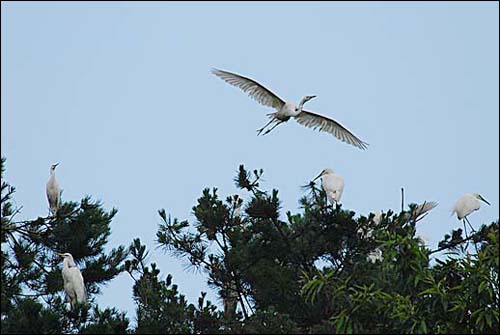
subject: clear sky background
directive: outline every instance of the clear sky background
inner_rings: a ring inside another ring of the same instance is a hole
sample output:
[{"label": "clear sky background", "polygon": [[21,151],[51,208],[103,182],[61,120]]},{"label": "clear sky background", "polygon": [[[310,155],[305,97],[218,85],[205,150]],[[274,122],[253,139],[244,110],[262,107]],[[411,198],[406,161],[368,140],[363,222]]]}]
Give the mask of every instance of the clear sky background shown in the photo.
[{"label": "clear sky background", "polygon": [[[469,217],[475,226],[497,220],[499,211],[499,10],[498,2],[422,3],[21,3],[1,2],[1,154],[7,158],[5,179],[18,189],[14,200],[23,207],[19,220],[47,215],[45,188],[51,163],[60,162],[57,173],[65,201],[78,201],[87,194],[104,202],[105,209],[117,208],[108,248],[129,244],[137,236],[152,250],[150,260],[157,262],[165,278],[168,272],[191,303],[204,291],[214,303],[217,295],[207,287],[204,275],[184,271],[185,263],[156,248],[155,236],[160,220],[156,210],[164,207],[174,218],[194,220],[191,210],[204,187],[217,187],[222,198],[237,193],[248,199],[248,195],[236,189],[233,180],[239,165],[264,169],[263,189],[278,188],[284,211],[300,212],[298,200],[304,193],[300,188],[328,166],[345,178],[343,207],[365,215],[378,209],[400,209],[400,188],[404,186],[406,203],[435,200],[440,204],[417,227],[429,240],[428,245],[434,248],[445,233],[462,225],[449,213],[456,200],[466,192],[479,192],[492,203]],[[210,73],[212,66],[254,78],[282,97],[297,103],[305,95],[318,95],[306,108],[337,120],[370,145],[365,152],[325,134],[302,127],[292,120],[260,138],[255,131],[267,122],[266,113],[273,112]],[[115,306],[128,312],[133,321],[132,280],[124,273],[107,286],[97,300],[101,307]]]}]

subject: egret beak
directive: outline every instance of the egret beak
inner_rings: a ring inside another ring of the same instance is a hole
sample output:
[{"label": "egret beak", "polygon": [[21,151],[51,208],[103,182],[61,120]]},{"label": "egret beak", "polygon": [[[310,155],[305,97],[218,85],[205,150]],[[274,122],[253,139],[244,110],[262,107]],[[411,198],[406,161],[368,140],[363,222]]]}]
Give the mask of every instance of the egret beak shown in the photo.
[{"label": "egret beak", "polygon": [[59,256],[64,257],[64,254],[61,253],[57,253]]},{"label": "egret beak", "polygon": [[489,202],[480,195],[479,196],[480,200],[481,200],[486,203],[486,204],[491,205]]},{"label": "egret beak", "polygon": [[60,163],[56,163],[55,165],[54,163],[54,168],[58,166],[59,164]]},{"label": "egret beak", "polygon": [[323,175],[323,172],[321,172],[317,177],[313,179],[313,183],[315,181]]},{"label": "egret beak", "polygon": [[314,95],[312,96],[310,96],[309,99],[310,100],[314,98],[316,98],[316,96]]}]

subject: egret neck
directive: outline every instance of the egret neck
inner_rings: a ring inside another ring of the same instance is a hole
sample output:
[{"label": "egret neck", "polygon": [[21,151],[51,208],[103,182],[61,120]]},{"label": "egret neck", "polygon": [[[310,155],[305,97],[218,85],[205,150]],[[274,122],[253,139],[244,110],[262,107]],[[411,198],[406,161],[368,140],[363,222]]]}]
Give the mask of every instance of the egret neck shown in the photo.
[{"label": "egret neck", "polygon": [[307,96],[303,98],[302,99],[299,104],[296,110],[297,110],[298,113],[302,112],[303,106],[309,99]]},{"label": "egret neck", "polygon": [[71,257],[68,255],[62,254],[58,254],[63,257],[63,269],[68,269],[74,267],[76,267],[76,265],[74,261],[72,255]]},{"label": "egret neck", "polygon": [[51,179],[54,179],[55,177],[55,171],[56,167],[60,164],[58,163],[57,163],[53,165],[52,166],[50,170]]}]

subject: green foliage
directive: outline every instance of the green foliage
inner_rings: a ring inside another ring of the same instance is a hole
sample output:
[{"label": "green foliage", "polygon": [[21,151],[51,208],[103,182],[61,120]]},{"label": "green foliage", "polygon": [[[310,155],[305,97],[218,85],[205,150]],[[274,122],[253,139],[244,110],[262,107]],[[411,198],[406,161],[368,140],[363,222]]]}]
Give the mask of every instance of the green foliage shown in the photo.
[{"label": "green foliage", "polygon": [[137,305],[137,324],[136,333],[145,334],[176,333],[180,334],[193,333],[214,333],[219,329],[218,316],[215,306],[209,301],[205,302],[205,293],[201,296],[197,307],[187,302],[184,295],[179,294],[177,285],[172,284],[172,276],[168,275],[165,280],[159,279],[160,271],[154,263],[147,267],[146,262],[148,253],[145,246],[141,244],[139,239],[135,239],[130,248],[130,254],[134,257],[125,263],[126,270],[134,280],[133,295]]},{"label": "green foliage", "polygon": [[[312,183],[304,187],[308,192],[300,201],[304,213],[298,214],[286,213],[287,222],[280,220],[280,203],[277,189],[269,193],[258,189],[263,170],[249,173],[241,165],[235,180],[238,187],[249,192],[250,198],[246,204],[244,214],[234,215],[241,201],[238,196],[227,197],[226,202],[220,200],[216,190],[205,189],[193,210],[196,220],[193,232],[189,223],[168,217],[165,210],[158,211],[162,220],[157,235],[159,244],[175,256],[187,259],[190,265],[205,271],[208,276],[208,283],[218,289],[222,299],[225,288],[233,284],[238,297],[238,306],[243,315],[243,320],[235,319],[229,328],[225,323],[222,329],[231,329],[235,333],[291,333],[295,332],[316,333],[375,333],[494,332],[498,325],[498,221],[484,227],[468,239],[462,238],[462,230],[458,229],[440,243],[439,249],[432,251],[426,248],[416,236],[416,225],[423,217],[414,203],[407,210],[399,213],[387,212],[378,225],[373,221],[373,215],[356,217],[354,212],[342,209],[341,205],[328,205],[325,193]],[[452,253],[443,261],[436,257],[434,266],[431,254],[444,250]],[[470,240],[481,250],[476,254],[463,254]],[[380,251],[381,258],[370,256],[375,249]]]},{"label": "green foliage", "polygon": [[91,317],[91,321],[79,331],[83,334],[124,334],[128,332],[129,322],[125,315],[125,313],[119,312],[114,308],[110,309],[108,308],[102,311],[97,308],[95,308]]},{"label": "green foliage", "polygon": [[[444,236],[436,250],[428,250],[415,234],[418,223],[423,217],[414,203],[406,211],[384,213],[379,223],[375,223],[373,214],[359,216],[339,205],[329,205],[325,193],[312,182],[303,187],[306,194],[300,201],[301,213],[282,213],[278,190],[260,190],[263,170],[249,172],[241,165],[235,179],[235,184],[249,196],[246,202],[236,194],[221,199],[216,188],[205,188],[193,209],[194,224],[174,218],[163,209],[158,211],[161,221],[156,235],[158,244],[167,252],[186,261],[188,266],[205,274],[209,285],[217,292],[224,308],[219,311],[202,292],[196,304],[189,303],[169,275],[163,276],[155,263],[148,263],[149,250],[136,238],[127,250],[120,245],[107,254],[104,249],[110,234],[110,224],[117,210],[105,211],[100,203],[85,197],[80,203],[64,202],[56,217],[40,217],[35,220],[14,221],[21,209],[11,204],[15,188],[2,181],[2,255],[1,301],[2,307],[2,333],[141,333],[232,334],[257,333],[499,333],[499,250],[498,221],[483,226],[474,234],[464,239],[462,229],[457,229]],[[132,294],[136,307],[136,325],[132,329],[126,316],[113,308],[101,311],[91,298],[108,282],[125,270],[133,280]],[[91,304],[83,303],[70,312],[62,296],[61,260],[55,252],[71,252],[82,270]],[[2,159],[2,174],[6,160]],[[470,253],[472,243],[476,252]]]},{"label": "green foliage", "polygon": [[279,313],[272,307],[267,309],[259,310],[247,320],[246,319],[240,332],[250,334],[300,334],[301,332],[296,323],[285,313]]},{"label": "green foliage", "polygon": [[[35,300],[27,298],[21,298],[16,301],[15,308],[9,309],[9,312],[5,314],[6,318],[2,320],[2,333],[8,334],[11,333],[22,333],[26,334],[39,333],[63,333],[67,328],[66,320],[60,318],[60,314],[61,310],[55,310],[44,308],[43,305]],[[61,306],[59,303],[57,307]]]},{"label": "green foliage", "polygon": [[446,244],[452,255],[445,260],[436,259],[436,266],[430,266],[429,256],[432,252],[421,245],[415,237],[414,223],[401,221],[404,215],[387,215],[374,235],[378,243],[384,251],[382,261],[372,264],[359,260],[350,269],[332,269],[320,272],[312,277],[306,276],[307,281],[302,292],[306,300],[313,304],[320,296],[327,300],[332,308],[330,317],[320,326],[315,326],[314,330],[341,333],[498,333],[498,221],[483,227],[472,239],[480,245],[480,251],[473,255],[468,253],[462,257],[456,249],[466,243],[461,236],[461,229],[453,233],[454,237],[447,236],[440,246]]}]

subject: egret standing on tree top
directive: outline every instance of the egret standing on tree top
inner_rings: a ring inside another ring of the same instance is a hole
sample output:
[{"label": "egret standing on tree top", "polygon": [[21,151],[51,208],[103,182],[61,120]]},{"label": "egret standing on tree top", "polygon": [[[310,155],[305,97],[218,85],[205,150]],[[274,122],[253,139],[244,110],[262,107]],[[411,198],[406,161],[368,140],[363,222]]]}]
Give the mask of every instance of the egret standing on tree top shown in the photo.
[{"label": "egret standing on tree top", "polygon": [[61,195],[61,190],[55,176],[55,169],[59,163],[51,165],[50,173],[50,177],[46,185],[46,191],[49,204],[50,210],[55,217],[60,205]]},{"label": "egret standing on tree top", "polygon": [[326,168],[315,178],[314,177],[313,182],[317,180],[317,179],[321,177],[322,187],[325,192],[330,203],[332,204],[340,202],[344,187],[344,179],[339,175],[335,173],[332,169]]},{"label": "egret standing on tree top", "polygon": [[69,253],[57,254],[65,259],[63,261],[62,274],[64,285],[64,289],[71,306],[71,309],[74,309],[76,303],[81,303],[87,300],[85,287],[83,277],[80,271],[77,267],[71,254]]},{"label": "egret standing on tree top", "polygon": [[489,205],[491,204],[486,200],[478,193],[467,193],[458,199],[456,203],[453,208],[452,214],[456,213],[458,219],[463,221],[465,234],[467,235],[465,222],[466,220],[473,232],[475,231],[467,218],[468,215],[480,208],[480,200],[484,202]]},{"label": "egret standing on tree top", "polygon": [[340,140],[355,146],[361,149],[366,149],[368,144],[359,139],[335,120],[307,111],[303,110],[303,104],[317,96],[305,96],[300,102],[298,106],[290,102],[286,102],[269,90],[257,82],[249,78],[225,71],[215,69],[211,69],[214,74],[230,84],[240,88],[251,97],[263,105],[274,108],[277,112],[268,114],[271,120],[263,127],[257,130],[260,135],[264,129],[272,123],[276,124],[264,132],[264,136],[280,124],[286,122],[293,116],[301,125],[322,131],[332,134]]}]

